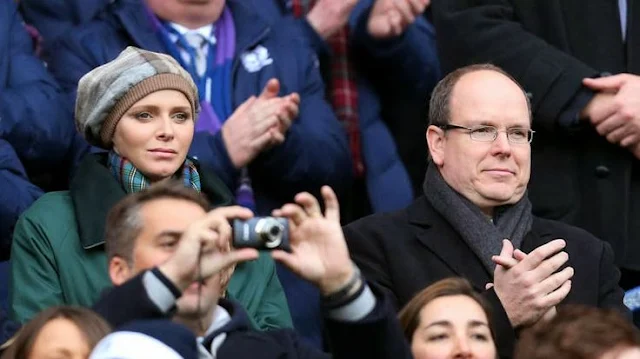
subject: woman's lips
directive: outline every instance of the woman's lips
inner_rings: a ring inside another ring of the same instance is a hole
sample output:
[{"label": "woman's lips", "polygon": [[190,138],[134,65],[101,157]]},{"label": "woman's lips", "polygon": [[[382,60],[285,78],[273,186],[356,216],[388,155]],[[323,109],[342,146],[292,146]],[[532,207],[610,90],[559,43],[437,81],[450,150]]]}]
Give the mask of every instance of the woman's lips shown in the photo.
[{"label": "woman's lips", "polygon": [[153,156],[161,158],[173,158],[177,153],[176,151],[169,149],[151,149],[153,150],[149,150],[149,151]]}]

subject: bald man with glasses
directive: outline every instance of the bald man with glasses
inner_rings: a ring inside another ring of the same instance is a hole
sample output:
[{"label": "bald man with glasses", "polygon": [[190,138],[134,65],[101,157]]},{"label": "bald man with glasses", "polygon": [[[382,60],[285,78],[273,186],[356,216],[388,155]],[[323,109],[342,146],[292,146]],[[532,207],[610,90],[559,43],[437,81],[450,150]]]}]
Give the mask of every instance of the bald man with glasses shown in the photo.
[{"label": "bald man with glasses", "polygon": [[441,279],[454,276],[464,277],[492,303],[498,350],[501,359],[511,357],[516,336],[519,330],[554,315],[558,307],[565,303],[576,303],[618,309],[629,317],[629,312],[623,304],[623,293],[618,284],[620,273],[615,266],[611,246],[583,230],[563,223],[534,216],[527,193],[531,164],[531,144],[534,132],[531,128],[531,105],[525,92],[512,77],[493,65],[472,65],[452,72],[435,87],[430,103],[429,125],[426,134],[430,161],[424,184],[424,194],[404,210],[387,214],[376,214],[353,223],[344,229],[352,257],[368,278],[387,290],[398,308],[407,303],[416,292]]}]

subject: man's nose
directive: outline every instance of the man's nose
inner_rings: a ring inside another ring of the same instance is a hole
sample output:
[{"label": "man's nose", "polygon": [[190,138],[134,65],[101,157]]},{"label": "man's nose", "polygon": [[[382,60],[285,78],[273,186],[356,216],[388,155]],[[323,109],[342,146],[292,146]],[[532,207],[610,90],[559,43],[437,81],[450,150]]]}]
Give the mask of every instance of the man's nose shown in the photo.
[{"label": "man's nose", "polygon": [[504,154],[510,154],[511,150],[511,144],[508,139],[507,133],[504,131],[499,131],[496,138],[495,139],[492,144],[492,149],[495,153]]}]

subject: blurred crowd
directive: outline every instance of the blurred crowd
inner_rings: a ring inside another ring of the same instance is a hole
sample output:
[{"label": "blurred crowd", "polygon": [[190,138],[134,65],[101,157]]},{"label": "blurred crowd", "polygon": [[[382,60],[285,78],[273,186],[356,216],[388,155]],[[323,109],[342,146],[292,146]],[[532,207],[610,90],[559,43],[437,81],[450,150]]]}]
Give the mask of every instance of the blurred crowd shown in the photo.
[{"label": "blurred crowd", "polygon": [[0,359],[9,358],[518,358],[640,358],[640,71],[640,3],[634,0],[54,0],[0,0]]}]

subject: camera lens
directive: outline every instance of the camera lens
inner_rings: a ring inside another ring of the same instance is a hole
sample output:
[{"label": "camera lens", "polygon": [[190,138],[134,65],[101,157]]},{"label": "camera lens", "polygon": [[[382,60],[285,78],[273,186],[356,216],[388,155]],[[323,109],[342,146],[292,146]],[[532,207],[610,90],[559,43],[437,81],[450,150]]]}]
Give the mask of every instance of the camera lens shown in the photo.
[{"label": "camera lens", "polygon": [[271,237],[275,237],[279,236],[281,231],[279,227],[278,227],[275,226],[270,228],[269,233]]},{"label": "camera lens", "polygon": [[259,220],[256,226],[256,231],[259,237],[264,243],[265,247],[270,248],[275,248],[279,246],[282,240],[282,236],[284,229],[283,225],[279,221],[275,219],[270,217],[266,217]]}]

